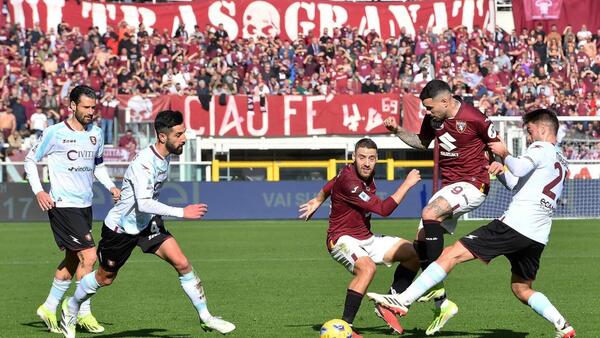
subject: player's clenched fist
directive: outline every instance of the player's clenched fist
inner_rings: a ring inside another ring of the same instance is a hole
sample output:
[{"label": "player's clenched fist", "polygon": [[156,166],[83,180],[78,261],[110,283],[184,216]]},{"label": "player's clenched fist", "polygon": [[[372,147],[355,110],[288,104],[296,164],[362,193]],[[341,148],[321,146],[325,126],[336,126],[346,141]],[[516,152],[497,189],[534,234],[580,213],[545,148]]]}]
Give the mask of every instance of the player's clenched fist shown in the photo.
[{"label": "player's clenched fist", "polygon": [[489,148],[494,154],[499,156],[504,159],[505,157],[509,155],[509,153],[506,146],[503,142],[499,141],[501,142],[490,142],[487,144]]},{"label": "player's clenched fist", "polygon": [[207,205],[205,204],[192,204],[194,205],[189,205],[184,208],[184,213],[183,217],[189,219],[197,219],[201,218],[206,214],[207,210]]},{"label": "player's clenched fist", "polygon": [[404,183],[409,185],[409,187],[412,187],[413,186],[421,180],[420,171],[416,169],[412,169],[407,176],[404,182]]},{"label": "player's clenched fist", "polygon": [[388,118],[384,120],[383,125],[391,132],[395,133],[397,130],[398,125],[394,117],[388,117]]}]

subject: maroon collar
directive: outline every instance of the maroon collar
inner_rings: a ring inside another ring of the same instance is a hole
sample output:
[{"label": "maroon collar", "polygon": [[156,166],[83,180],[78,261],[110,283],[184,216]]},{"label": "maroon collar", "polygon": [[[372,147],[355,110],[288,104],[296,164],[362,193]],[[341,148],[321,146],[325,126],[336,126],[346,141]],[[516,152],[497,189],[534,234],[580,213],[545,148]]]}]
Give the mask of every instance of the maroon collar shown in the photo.
[{"label": "maroon collar", "polygon": [[160,160],[164,160],[164,157],[159,154],[159,152],[155,149],[154,145],[150,145],[150,148],[153,152]]}]

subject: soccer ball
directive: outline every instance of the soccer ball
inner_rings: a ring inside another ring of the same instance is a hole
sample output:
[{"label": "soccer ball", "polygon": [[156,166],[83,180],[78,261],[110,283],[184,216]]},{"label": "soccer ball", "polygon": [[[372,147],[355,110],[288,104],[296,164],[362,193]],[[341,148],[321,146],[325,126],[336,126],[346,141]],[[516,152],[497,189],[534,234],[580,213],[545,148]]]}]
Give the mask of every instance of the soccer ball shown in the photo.
[{"label": "soccer ball", "polygon": [[352,329],[348,323],[340,319],[333,319],[323,324],[320,331],[320,338],[352,338]]}]

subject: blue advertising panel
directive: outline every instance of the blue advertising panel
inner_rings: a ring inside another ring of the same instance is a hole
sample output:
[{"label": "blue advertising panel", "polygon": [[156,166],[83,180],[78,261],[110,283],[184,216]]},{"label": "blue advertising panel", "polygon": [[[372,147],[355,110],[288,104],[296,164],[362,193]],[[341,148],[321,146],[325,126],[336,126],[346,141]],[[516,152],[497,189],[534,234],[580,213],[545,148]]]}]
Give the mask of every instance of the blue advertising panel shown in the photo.
[{"label": "blue advertising panel", "polygon": [[[216,183],[200,182],[170,182],[164,185],[159,200],[164,203],[175,206],[183,206],[193,203],[207,203],[209,210],[204,219],[220,220],[229,219],[294,219],[298,217],[298,207],[317,194],[326,181],[281,181],[279,182],[220,182]],[[0,184],[0,221],[26,221],[47,220],[47,214],[41,211],[28,184],[12,183]],[[423,180],[410,191],[402,203],[390,217],[411,218],[419,218],[422,209],[431,195],[432,180]],[[97,182],[94,187],[93,215],[95,220],[102,220],[113,205],[111,195]],[[385,198],[395,191],[402,181],[377,181],[378,197]],[[314,218],[328,218],[329,205],[327,201],[315,214]]]}]

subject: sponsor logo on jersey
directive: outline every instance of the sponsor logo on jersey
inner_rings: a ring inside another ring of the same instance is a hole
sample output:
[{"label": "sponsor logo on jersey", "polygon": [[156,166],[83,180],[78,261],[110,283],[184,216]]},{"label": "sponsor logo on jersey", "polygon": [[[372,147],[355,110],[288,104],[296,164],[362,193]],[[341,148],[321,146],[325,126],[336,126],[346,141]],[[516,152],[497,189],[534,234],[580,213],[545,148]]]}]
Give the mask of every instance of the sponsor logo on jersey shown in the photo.
[{"label": "sponsor logo on jersey", "polygon": [[362,192],[359,194],[359,198],[364,201],[367,202],[369,202],[371,198],[370,197],[367,193],[363,192]]},{"label": "sponsor logo on jersey", "polygon": [[78,244],[81,244],[79,240],[80,239],[78,239],[75,237],[71,235],[70,238],[71,236],[72,241]]},{"label": "sponsor logo on jersey", "polygon": [[74,161],[81,158],[87,160],[92,159],[96,156],[94,151],[84,150],[71,150],[67,152],[67,158],[72,161]]},{"label": "sponsor logo on jersey", "polygon": [[93,169],[89,167],[85,167],[81,166],[83,167],[71,167],[67,169],[71,172],[89,172],[93,171]]},{"label": "sponsor logo on jersey", "polygon": [[468,235],[464,237],[467,239],[471,239],[472,240],[478,237],[475,235]]},{"label": "sponsor logo on jersey", "polygon": [[358,189],[358,186],[355,186],[351,192],[352,193],[356,193]]},{"label": "sponsor logo on jersey", "polygon": [[451,157],[459,157],[459,154],[457,153],[442,151],[440,151],[440,153],[442,156]]},{"label": "sponsor logo on jersey", "polygon": [[94,136],[90,136],[89,139],[90,137],[90,142],[94,145],[96,145],[97,141],[96,137]]},{"label": "sponsor logo on jersey", "polygon": [[72,139],[64,139],[63,138],[62,143],[76,143],[76,140]]},{"label": "sponsor logo on jersey", "polygon": [[466,121],[456,121],[456,128],[459,133],[464,133],[464,132],[466,129],[467,125]]},{"label": "sponsor logo on jersey", "polygon": [[447,132],[442,135],[438,137],[439,144],[441,148],[445,149],[447,151],[451,151],[457,148],[457,146],[453,143],[457,140]]}]

